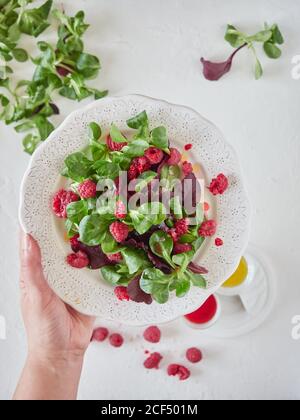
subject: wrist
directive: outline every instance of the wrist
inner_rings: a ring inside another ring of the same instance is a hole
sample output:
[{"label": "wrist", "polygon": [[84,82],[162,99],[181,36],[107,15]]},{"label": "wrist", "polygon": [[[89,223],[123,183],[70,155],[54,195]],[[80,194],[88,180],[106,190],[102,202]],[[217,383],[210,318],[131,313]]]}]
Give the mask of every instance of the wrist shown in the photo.
[{"label": "wrist", "polygon": [[45,352],[36,350],[34,351],[29,351],[27,358],[27,363],[33,368],[45,368],[53,371],[60,372],[65,372],[69,370],[73,371],[81,370],[83,362],[84,356],[84,352],[72,352],[68,351],[60,352]]}]

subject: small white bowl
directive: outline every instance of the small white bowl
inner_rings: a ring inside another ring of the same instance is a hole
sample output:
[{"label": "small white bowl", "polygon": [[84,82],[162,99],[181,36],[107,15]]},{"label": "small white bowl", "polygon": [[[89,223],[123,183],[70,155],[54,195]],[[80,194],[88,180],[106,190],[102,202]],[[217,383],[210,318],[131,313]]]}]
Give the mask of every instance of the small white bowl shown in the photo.
[{"label": "small white bowl", "polygon": [[217,304],[217,310],[213,318],[209,321],[207,323],[199,324],[193,322],[188,320],[184,315],[183,320],[189,327],[190,327],[194,329],[201,330],[206,330],[213,326],[217,322],[220,317],[222,312],[220,299],[214,294],[213,296],[215,297]]}]

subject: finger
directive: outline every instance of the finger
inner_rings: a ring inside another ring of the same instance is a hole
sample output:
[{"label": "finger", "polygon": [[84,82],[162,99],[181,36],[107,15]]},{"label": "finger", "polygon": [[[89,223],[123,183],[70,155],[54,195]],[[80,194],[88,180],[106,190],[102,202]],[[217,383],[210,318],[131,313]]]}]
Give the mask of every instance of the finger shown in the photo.
[{"label": "finger", "polygon": [[45,289],[46,284],[41,263],[41,255],[39,247],[36,241],[29,235],[21,231],[20,256],[21,267],[20,280],[20,287],[27,289],[35,289],[41,291]]}]

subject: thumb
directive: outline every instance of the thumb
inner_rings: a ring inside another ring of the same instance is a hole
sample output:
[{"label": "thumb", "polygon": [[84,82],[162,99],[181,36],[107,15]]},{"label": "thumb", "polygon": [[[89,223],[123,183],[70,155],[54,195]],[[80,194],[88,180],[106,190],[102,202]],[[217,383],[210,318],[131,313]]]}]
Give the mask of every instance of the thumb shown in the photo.
[{"label": "thumb", "polygon": [[41,263],[41,256],[40,249],[36,241],[29,235],[21,231],[20,252],[20,261],[21,265],[20,280],[20,284],[21,288],[25,288],[26,291],[32,290],[36,290],[40,292],[44,291],[47,286],[46,280],[45,280]]}]

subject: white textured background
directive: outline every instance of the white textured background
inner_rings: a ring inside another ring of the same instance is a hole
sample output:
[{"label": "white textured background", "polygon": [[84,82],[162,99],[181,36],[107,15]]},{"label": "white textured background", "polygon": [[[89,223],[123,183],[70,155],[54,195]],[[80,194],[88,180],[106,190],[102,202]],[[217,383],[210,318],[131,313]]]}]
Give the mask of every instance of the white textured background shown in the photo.
[{"label": "white textured background", "polygon": [[[92,344],[87,356],[80,389],[80,399],[151,399],[155,398],[238,399],[300,399],[300,342],[291,339],[292,317],[300,312],[300,266],[299,262],[300,214],[299,184],[300,180],[300,82],[291,78],[291,58],[300,52],[300,2],[292,0],[254,0],[250,2],[235,0],[226,1],[216,0],[65,0],[66,11],[71,14],[80,8],[85,9],[91,28],[86,37],[87,48],[101,57],[103,67],[98,84],[99,88],[109,88],[112,95],[140,93],[191,106],[219,126],[239,154],[247,186],[254,209],[254,216],[251,242],[258,246],[271,263],[278,279],[279,296],[271,318],[258,330],[247,336],[229,341],[213,340],[188,329],[179,321],[163,328],[165,338],[159,348],[167,355],[160,371],[146,372],[142,366],[145,346],[140,337],[141,329],[123,329],[127,342],[122,349],[113,349],[106,344],[100,345]],[[7,324],[7,341],[0,341],[0,399],[11,398],[26,352],[26,343],[18,306],[18,263],[17,242],[18,226],[17,215],[19,186],[29,158],[23,153],[19,138],[12,129],[0,125],[0,315],[5,316]],[[223,59],[228,55],[231,48],[222,41],[226,23],[233,23],[250,32],[257,31],[266,19],[269,23],[278,22],[286,38],[281,60],[272,62],[263,57],[265,77],[256,83],[251,72],[252,56],[245,50],[240,53],[230,74],[216,84],[205,81],[201,74],[200,57]],[[205,361],[194,369],[194,378],[184,383],[167,377],[164,370],[168,361],[182,360],[184,350],[191,345],[199,345],[205,351]],[[79,105],[66,101],[59,121]],[[33,41],[24,37],[24,43],[30,49]],[[16,75],[24,75],[25,71],[22,65]]]}]

